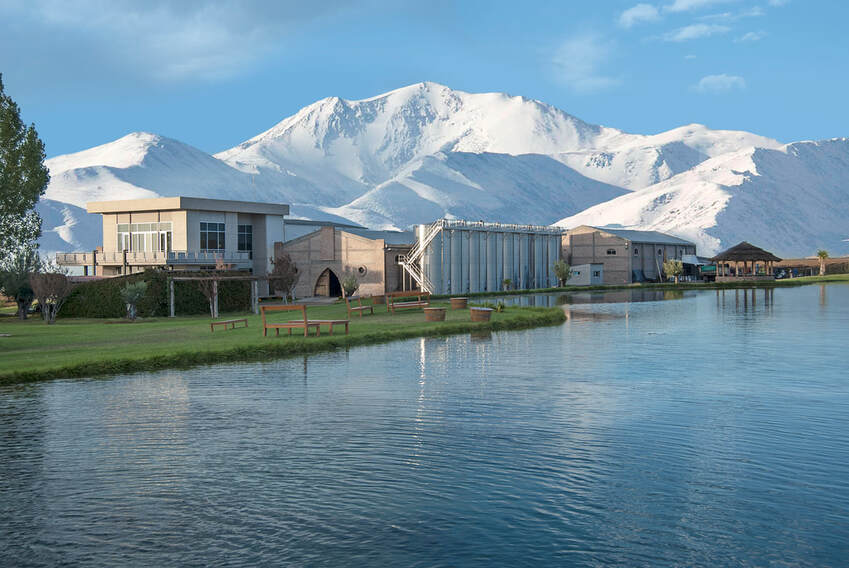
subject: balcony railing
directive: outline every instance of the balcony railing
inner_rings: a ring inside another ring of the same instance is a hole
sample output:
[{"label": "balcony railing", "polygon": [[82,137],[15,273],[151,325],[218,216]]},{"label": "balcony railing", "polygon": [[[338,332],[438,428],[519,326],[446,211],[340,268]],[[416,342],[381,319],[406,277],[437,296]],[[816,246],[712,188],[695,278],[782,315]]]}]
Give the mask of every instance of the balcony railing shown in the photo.
[{"label": "balcony railing", "polygon": [[56,262],[61,265],[72,266],[92,266],[96,261],[96,265],[123,265],[126,261],[127,265],[139,266],[162,265],[192,265],[196,264],[213,265],[218,261],[228,264],[242,264],[251,262],[251,253],[246,251],[170,251],[166,252],[154,251],[113,251],[109,252],[88,252],[56,253]]}]

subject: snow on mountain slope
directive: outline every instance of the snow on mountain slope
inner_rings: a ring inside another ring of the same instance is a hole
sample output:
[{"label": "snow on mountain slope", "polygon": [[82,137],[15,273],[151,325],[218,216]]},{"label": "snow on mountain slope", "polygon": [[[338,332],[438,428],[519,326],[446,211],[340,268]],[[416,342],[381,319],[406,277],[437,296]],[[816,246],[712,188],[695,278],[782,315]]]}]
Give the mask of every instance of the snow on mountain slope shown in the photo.
[{"label": "snow on mountain slope", "polygon": [[[697,123],[654,135],[640,135],[586,123],[546,103],[500,93],[470,94],[433,83],[420,83],[356,102],[330,97],[308,106],[255,137],[214,157],[178,141],[148,133],[134,133],[102,146],[48,160],[52,178],[45,198],[81,207],[93,200],[182,195],[290,203],[294,215],[352,220],[376,228],[403,228],[444,216],[526,223],[549,223],[613,198],[613,205],[588,210],[588,218],[629,218],[629,222],[686,229],[712,248],[740,228],[733,226],[735,208],[723,209],[722,204],[745,203],[745,199],[726,197],[738,186],[748,187],[729,171],[744,171],[744,166],[721,166],[753,156],[760,160],[783,148],[779,142],[745,132],[711,130]],[[648,192],[658,192],[677,205],[673,208],[641,201]],[[807,169],[829,152],[817,145],[798,167]],[[55,228],[73,242],[80,227],[69,225],[57,216]],[[778,176],[766,190],[785,194],[793,177]],[[745,150],[754,147],[765,149],[766,154]],[[633,200],[621,193],[637,190]]]},{"label": "snow on mountain slope", "polygon": [[668,232],[694,241],[698,244],[700,254],[712,254],[745,239],[783,256],[803,256],[812,254],[819,248],[827,248],[833,255],[849,253],[845,240],[849,235],[849,218],[845,215],[849,207],[849,138],[815,142],[798,142],[776,149],[750,148],[722,155],[704,162],[691,170],[651,186],[595,206],[558,222],[558,226],[571,227],[580,225],[609,226]]},{"label": "snow on mountain slope", "polygon": [[[336,187],[340,180],[352,180],[372,187],[393,178],[409,163],[441,151],[517,154],[537,153],[548,154],[597,146],[600,140],[621,136],[618,130],[587,124],[560,110],[540,102],[499,93],[473,94],[453,90],[434,83],[420,83],[362,101],[348,101],[335,97],[324,99],[306,107],[262,134],[216,156],[242,171],[265,174],[288,170]],[[362,192],[347,185],[338,187],[337,201],[326,205],[340,205],[359,196]]]},{"label": "snow on mountain slope", "polygon": [[780,147],[777,141],[744,132],[711,130],[701,125],[691,125],[650,136],[628,134],[613,128],[588,124],[549,104],[503,93],[467,93],[426,81],[358,102],[333,97],[318,101],[252,139],[215,156],[243,171],[273,176],[286,171],[311,180],[317,185],[335,188],[336,200],[323,205],[338,206],[364,193],[356,184],[374,186],[396,177],[409,163],[441,151],[519,155],[532,153],[555,156],[570,167],[593,179],[633,190],[682,172],[710,157],[749,146]]},{"label": "snow on mountain slope", "polygon": [[655,135],[623,135],[615,138],[600,148],[561,153],[557,158],[584,175],[596,180],[633,190],[643,188],[688,170],[707,159],[752,146],[776,149],[782,146],[778,141],[742,131],[711,130],[700,124],[692,124]]},{"label": "snow on mountain slope", "polygon": [[344,207],[324,209],[371,227],[382,228],[401,228],[443,217],[487,220],[491,221],[548,224],[563,211],[580,211],[591,205],[622,195],[625,191],[620,188],[588,179],[548,156],[533,154],[515,156],[495,153],[441,152],[424,158],[392,179],[379,185]]},{"label": "snow on mountain slope", "polygon": [[49,257],[52,253],[73,250],[90,251],[102,244],[101,229],[102,223],[100,215],[90,214],[85,210],[69,204],[47,199],[41,199],[36,206],[36,210],[42,219],[42,235],[39,240],[40,252]]},{"label": "snow on mountain slope", "polygon": [[252,186],[250,176],[233,169],[198,149],[175,140],[148,133],[136,132],[110,143],[80,152],[49,159],[45,162],[52,176],[45,198],[84,207],[87,201],[181,195],[200,195],[210,197],[228,197],[233,191],[248,192]]}]

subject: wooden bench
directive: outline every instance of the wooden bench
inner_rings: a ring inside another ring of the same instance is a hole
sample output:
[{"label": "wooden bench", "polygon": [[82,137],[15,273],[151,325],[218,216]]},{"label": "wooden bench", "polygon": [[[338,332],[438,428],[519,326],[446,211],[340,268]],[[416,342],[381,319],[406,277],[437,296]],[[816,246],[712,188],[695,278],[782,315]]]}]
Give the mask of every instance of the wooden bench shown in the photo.
[{"label": "wooden bench", "polygon": [[[292,329],[303,329],[305,338],[310,328],[316,329],[316,335],[320,335],[320,323],[316,322],[312,322],[307,319],[306,305],[265,305],[260,307],[263,330],[263,336],[267,336],[267,329],[275,329],[277,337],[280,329],[288,329],[289,335],[292,335]],[[293,312],[300,317],[283,322],[268,322],[265,315],[272,312]]]},{"label": "wooden bench", "polygon": [[241,319],[236,319],[216,321],[210,322],[210,326],[211,332],[214,332],[215,326],[222,326],[226,330],[228,325],[231,325],[230,329],[235,329],[237,323],[241,323],[245,325],[239,327],[248,327],[248,322],[246,318],[239,318]]},{"label": "wooden bench", "polygon": [[[346,305],[349,319],[351,316],[352,312],[358,313],[361,318],[364,312],[368,311],[369,313],[374,314],[374,310],[373,299],[372,301],[372,305],[362,305],[362,297],[354,297],[348,298],[346,295],[344,298]],[[355,301],[357,305],[351,305]]]},{"label": "wooden bench", "polygon": [[308,320],[308,323],[312,324],[327,325],[329,330],[329,334],[332,335],[333,333],[333,329],[335,325],[344,325],[345,331],[346,336],[349,331],[349,326],[350,320],[344,319],[346,320]]},{"label": "wooden bench", "polygon": [[430,292],[410,291],[407,292],[395,292],[386,294],[386,299],[388,310],[394,314],[396,309],[412,309],[423,308],[429,306]]}]

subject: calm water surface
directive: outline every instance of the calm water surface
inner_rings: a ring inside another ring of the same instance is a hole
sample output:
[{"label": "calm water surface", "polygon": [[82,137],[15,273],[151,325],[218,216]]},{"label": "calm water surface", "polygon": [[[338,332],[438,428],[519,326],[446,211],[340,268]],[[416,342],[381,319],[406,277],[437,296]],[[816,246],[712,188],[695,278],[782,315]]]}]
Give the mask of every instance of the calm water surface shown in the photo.
[{"label": "calm water surface", "polygon": [[528,331],[406,341],[295,360],[219,366],[95,380],[68,380],[0,389],[0,566],[369,565],[373,566],[768,565],[847,566],[849,558],[849,285],[830,285],[768,291],[691,292],[667,301],[571,304],[565,325]]}]

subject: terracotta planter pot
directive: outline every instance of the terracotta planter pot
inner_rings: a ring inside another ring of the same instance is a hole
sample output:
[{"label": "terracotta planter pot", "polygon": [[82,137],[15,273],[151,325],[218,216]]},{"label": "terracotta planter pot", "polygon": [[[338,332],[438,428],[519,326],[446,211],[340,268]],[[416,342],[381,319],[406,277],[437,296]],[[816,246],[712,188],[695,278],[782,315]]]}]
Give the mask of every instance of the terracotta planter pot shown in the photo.
[{"label": "terracotta planter pot", "polygon": [[466,309],[468,302],[468,298],[464,297],[456,297],[454,298],[450,298],[450,305],[452,310],[462,309]]},{"label": "terracotta planter pot", "polygon": [[474,307],[470,308],[471,320],[477,322],[490,321],[493,310],[492,308]]},{"label": "terracotta planter pot", "polygon": [[425,316],[425,321],[444,321],[446,316],[446,308],[423,308]]}]

